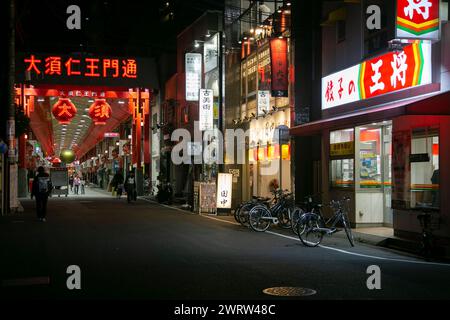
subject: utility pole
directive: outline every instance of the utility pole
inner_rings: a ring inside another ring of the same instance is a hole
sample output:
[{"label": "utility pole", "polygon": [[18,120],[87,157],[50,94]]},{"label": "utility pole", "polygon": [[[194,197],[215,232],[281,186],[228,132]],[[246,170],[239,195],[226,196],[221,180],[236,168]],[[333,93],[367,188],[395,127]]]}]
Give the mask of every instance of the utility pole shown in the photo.
[{"label": "utility pole", "polygon": [[17,208],[17,171],[15,129],[15,105],[14,100],[15,92],[14,88],[15,78],[15,0],[10,0],[9,5],[9,39],[8,62],[9,67],[8,74],[7,104],[8,106],[7,125],[8,155],[5,168],[6,174],[4,181],[9,181],[9,188],[5,188],[6,202],[6,212],[10,213],[12,209]]}]

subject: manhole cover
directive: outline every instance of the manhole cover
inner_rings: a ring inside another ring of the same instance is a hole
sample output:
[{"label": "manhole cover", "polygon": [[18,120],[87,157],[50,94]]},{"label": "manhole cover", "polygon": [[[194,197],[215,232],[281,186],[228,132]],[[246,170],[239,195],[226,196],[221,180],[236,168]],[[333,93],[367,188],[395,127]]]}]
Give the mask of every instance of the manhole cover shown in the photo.
[{"label": "manhole cover", "polygon": [[308,296],[315,295],[317,292],[314,290],[306,288],[298,287],[272,287],[274,288],[270,288],[263,290],[263,293],[268,294],[266,295],[279,296],[292,297],[299,296]]}]

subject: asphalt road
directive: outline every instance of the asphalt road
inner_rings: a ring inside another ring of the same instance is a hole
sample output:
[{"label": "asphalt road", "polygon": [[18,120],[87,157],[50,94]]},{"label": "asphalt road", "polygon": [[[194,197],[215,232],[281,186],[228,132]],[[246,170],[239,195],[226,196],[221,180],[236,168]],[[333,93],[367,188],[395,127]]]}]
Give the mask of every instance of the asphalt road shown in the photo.
[{"label": "asphalt road", "polygon": [[[257,233],[231,222],[195,215],[142,200],[128,205],[125,199],[119,200],[106,197],[91,197],[84,198],[51,199],[49,203],[48,221],[44,223],[36,221],[33,211],[34,203],[29,200],[22,202],[26,211],[20,215],[0,219],[0,272],[2,281],[1,296],[10,298],[139,299],[185,299],[189,300],[220,299],[285,299],[264,294],[263,289],[282,286],[310,288],[316,291],[315,295],[294,299],[450,299],[450,265],[428,264],[420,260],[381,248],[360,244],[351,249],[345,238],[339,235],[324,240],[324,248],[306,248],[294,237],[285,233],[279,236],[276,227],[269,233]],[[81,290],[67,290],[67,268],[72,264],[81,268]],[[381,290],[368,290],[366,283],[368,276],[366,270],[372,264],[381,268]]]}]

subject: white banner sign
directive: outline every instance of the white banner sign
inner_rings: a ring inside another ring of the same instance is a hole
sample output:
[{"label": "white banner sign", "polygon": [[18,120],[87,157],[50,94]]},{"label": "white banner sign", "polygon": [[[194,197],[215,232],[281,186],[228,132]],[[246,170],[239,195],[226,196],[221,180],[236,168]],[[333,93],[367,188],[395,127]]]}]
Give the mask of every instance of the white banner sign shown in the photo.
[{"label": "white banner sign", "polygon": [[201,87],[202,63],[202,54],[198,53],[186,53],[185,58],[185,84],[186,92],[185,96],[187,101],[199,101],[199,91]]},{"label": "white banner sign", "polygon": [[200,89],[199,110],[199,130],[204,131],[213,129],[213,120],[214,116],[213,107],[213,90],[209,89]]},{"label": "white banner sign", "polygon": [[266,90],[262,91],[258,91],[258,116],[262,116],[265,115],[264,111],[268,112],[270,109],[270,91]]},{"label": "white banner sign", "polygon": [[233,174],[225,173],[219,173],[218,175],[217,194],[217,208],[224,209],[229,209],[231,208],[232,196],[232,190]]},{"label": "white banner sign", "polygon": [[206,73],[218,67],[218,44],[219,36],[218,32],[215,36],[211,37],[211,39],[207,41],[205,41],[204,46],[204,68],[205,73]]}]

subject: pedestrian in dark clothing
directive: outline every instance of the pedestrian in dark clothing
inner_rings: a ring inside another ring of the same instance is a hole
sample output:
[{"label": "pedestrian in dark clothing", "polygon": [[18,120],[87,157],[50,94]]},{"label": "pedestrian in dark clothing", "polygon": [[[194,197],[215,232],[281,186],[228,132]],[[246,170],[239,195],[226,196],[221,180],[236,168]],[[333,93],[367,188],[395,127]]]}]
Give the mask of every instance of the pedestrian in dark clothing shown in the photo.
[{"label": "pedestrian in dark clothing", "polygon": [[72,175],[70,175],[69,180],[70,190],[72,193],[73,189],[74,181],[74,176]]},{"label": "pedestrian in dark clothing", "polygon": [[132,200],[136,201],[137,200],[136,185],[136,179],[135,175],[133,171],[130,171],[130,172],[126,179],[125,180],[125,186],[127,194],[127,200],[129,204]]},{"label": "pedestrian in dark clothing", "polygon": [[52,190],[52,184],[49,175],[45,171],[45,170],[42,166],[37,169],[38,173],[33,181],[31,197],[35,197],[36,201],[36,209],[37,217],[40,221],[45,222],[46,220],[46,215],[48,198]]},{"label": "pedestrian in dark clothing", "polygon": [[112,187],[116,190],[117,196],[117,198],[119,198],[123,195],[122,194],[124,187],[124,178],[120,170],[119,168],[119,170],[115,175],[113,178],[112,183]]}]

